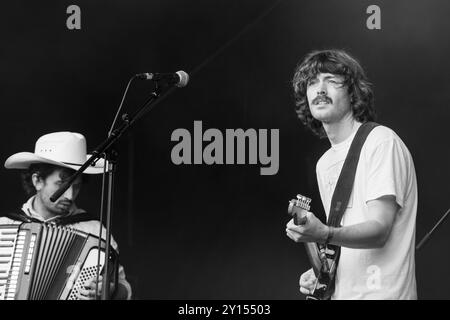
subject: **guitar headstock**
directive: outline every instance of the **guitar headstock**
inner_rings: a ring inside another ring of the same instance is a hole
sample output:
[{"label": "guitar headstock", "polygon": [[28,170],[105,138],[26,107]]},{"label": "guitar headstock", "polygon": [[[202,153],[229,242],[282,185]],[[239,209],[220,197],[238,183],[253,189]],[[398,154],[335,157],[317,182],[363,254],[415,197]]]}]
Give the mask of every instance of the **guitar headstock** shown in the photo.
[{"label": "guitar headstock", "polygon": [[299,194],[295,197],[298,199],[293,199],[289,201],[288,211],[288,215],[289,214],[294,217],[294,223],[297,225],[304,224],[306,221],[306,211],[310,211],[310,205],[311,199],[302,195]]}]

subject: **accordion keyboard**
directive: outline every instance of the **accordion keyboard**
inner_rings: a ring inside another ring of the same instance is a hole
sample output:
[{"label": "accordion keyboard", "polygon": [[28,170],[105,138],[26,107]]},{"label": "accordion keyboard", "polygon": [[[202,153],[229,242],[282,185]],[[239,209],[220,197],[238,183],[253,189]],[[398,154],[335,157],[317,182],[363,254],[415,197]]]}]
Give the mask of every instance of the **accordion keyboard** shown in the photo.
[{"label": "accordion keyboard", "polygon": [[18,237],[18,226],[0,227],[0,300],[12,300],[14,297],[18,276],[18,270],[22,256],[21,257],[24,241],[23,237]]}]

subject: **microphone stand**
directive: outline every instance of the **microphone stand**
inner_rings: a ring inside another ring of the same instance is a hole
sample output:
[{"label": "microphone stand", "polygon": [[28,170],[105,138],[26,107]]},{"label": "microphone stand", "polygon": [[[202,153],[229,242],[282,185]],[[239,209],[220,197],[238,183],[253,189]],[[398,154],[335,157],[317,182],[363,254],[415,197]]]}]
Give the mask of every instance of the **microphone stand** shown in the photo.
[{"label": "microphone stand", "polygon": [[[155,90],[139,109],[130,117],[127,113],[122,115],[122,124],[116,129],[111,131],[107,138],[99,145],[94,150],[90,158],[65,182],[61,186],[49,199],[54,202],[61,197],[72,184],[87,168],[100,159],[102,154],[106,154],[105,162],[108,166],[108,186],[106,216],[106,240],[104,274],[102,284],[102,300],[107,300],[109,297],[110,287],[109,264],[112,217],[113,202],[114,176],[116,169],[117,153],[113,146],[118,140],[132,125],[166,96],[176,89],[174,86],[165,85],[160,88],[157,82]],[[100,233],[99,238],[102,238]]]},{"label": "microphone stand", "polygon": [[425,243],[430,237],[433,232],[435,231],[438,226],[442,224],[442,223],[446,218],[450,212],[450,208],[440,219],[432,229],[424,236],[420,242],[416,247],[416,250],[419,250]]}]

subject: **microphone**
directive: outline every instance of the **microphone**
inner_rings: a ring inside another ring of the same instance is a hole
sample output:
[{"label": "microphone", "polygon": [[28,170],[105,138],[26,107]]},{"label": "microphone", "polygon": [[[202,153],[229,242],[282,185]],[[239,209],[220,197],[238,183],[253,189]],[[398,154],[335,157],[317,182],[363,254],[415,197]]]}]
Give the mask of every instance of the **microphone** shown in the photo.
[{"label": "microphone", "polygon": [[182,87],[186,86],[189,80],[189,76],[186,72],[182,71],[178,71],[175,73],[144,73],[138,74],[135,76],[139,79],[145,80],[162,81],[168,83],[166,84],[174,85],[181,88]]}]

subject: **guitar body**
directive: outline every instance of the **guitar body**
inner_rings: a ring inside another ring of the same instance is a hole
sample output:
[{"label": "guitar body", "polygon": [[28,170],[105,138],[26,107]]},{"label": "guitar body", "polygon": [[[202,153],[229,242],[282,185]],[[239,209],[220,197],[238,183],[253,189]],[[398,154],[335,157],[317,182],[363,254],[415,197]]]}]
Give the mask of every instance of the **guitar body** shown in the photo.
[{"label": "guitar body", "polygon": [[[308,300],[329,300],[334,290],[334,285],[335,265],[333,257],[335,252],[326,248],[324,245],[313,242],[305,242],[304,244],[308,258],[317,279],[313,291],[305,298]],[[307,213],[310,209],[310,205],[311,199],[298,194],[296,199],[289,201],[288,214],[292,216],[296,225],[304,225],[307,221]]]}]

